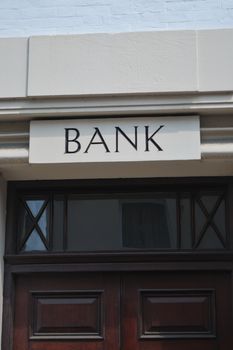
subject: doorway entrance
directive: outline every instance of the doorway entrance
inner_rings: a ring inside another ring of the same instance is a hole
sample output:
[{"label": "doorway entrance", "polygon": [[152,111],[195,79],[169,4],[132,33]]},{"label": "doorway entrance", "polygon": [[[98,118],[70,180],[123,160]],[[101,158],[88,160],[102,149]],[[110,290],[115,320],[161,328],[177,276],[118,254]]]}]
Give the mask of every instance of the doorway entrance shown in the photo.
[{"label": "doorway entrance", "polygon": [[118,350],[193,350],[200,349],[211,350],[215,349],[228,350],[232,344],[231,325],[231,311],[229,307],[230,293],[230,274],[219,272],[147,272],[99,273],[78,273],[30,274],[18,276],[16,283],[15,318],[14,329],[14,350],[85,350],[101,350],[105,349]]},{"label": "doorway entrance", "polygon": [[135,179],[91,181],[27,182],[10,183],[8,190],[8,208],[5,261],[5,276],[3,338],[2,350],[200,350],[230,350],[233,345],[232,319],[233,249],[233,178],[228,178],[193,179]]}]

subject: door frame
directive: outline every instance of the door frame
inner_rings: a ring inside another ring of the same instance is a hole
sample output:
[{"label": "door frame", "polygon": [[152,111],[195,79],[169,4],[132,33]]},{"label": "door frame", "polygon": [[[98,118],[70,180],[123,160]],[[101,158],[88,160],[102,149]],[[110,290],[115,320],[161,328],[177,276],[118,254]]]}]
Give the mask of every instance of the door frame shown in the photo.
[{"label": "door frame", "polygon": [[[65,272],[108,272],[113,271],[117,272],[126,271],[223,271],[231,272],[232,290],[233,290],[233,217],[229,212],[233,212],[233,177],[222,177],[220,178],[213,177],[209,178],[186,178],[140,179],[106,180],[52,181],[9,182],[8,187],[7,221],[5,255],[4,292],[2,342],[2,350],[13,350],[14,307],[15,285],[16,276],[22,274],[48,272],[48,273]],[[177,251],[157,252],[146,251],[142,252],[86,253],[68,254],[70,253],[54,254],[33,254],[21,255],[17,254],[15,248],[14,225],[13,221],[15,209],[13,203],[17,191],[29,191],[35,189],[63,189],[63,191],[74,187],[86,192],[91,193],[101,189],[108,191],[114,188],[115,191],[122,189],[125,191],[135,188],[138,190],[145,188],[144,187],[158,189],[162,186],[166,186],[170,189],[179,186],[186,188],[198,188],[200,185],[208,187],[212,186],[226,186],[227,190],[227,204],[226,209],[228,218],[229,240],[229,250],[220,252],[179,252]],[[232,316],[233,314],[233,292],[232,294]]]}]

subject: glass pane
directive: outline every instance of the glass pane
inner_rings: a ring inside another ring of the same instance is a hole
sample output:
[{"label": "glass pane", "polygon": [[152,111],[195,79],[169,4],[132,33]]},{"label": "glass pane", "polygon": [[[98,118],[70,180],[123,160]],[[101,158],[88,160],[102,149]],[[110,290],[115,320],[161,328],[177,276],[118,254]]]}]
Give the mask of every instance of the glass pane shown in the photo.
[{"label": "glass pane", "polygon": [[176,240],[177,235],[176,232],[176,221],[172,223],[176,209],[175,200],[159,199],[154,202],[141,202],[122,203],[122,225],[123,247],[134,248],[145,248],[149,249],[158,248],[175,248],[177,243]]},{"label": "glass pane", "polygon": [[181,248],[184,249],[188,249],[192,248],[192,244],[191,217],[191,205],[190,198],[181,198],[180,201],[180,215],[181,235]]},{"label": "glass pane", "polygon": [[49,235],[49,211],[47,207],[46,207],[41,216],[38,222],[38,224],[41,230],[44,235],[45,238],[47,239]]},{"label": "glass pane", "polygon": [[208,212],[208,213],[212,213],[211,212],[213,209],[219,197],[219,196],[214,195],[211,195],[207,196],[203,196],[202,195],[201,200]]},{"label": "glass pane", "polygon": [[211,227],[208,227],[208,228],[198,247],[198,249],[224,249],[224,248],[221,242],[215,232]]},{"label": "glass pane", "polygon": [[22,250],[23,251],[27,252],[32,251],[45,251],[47,250],[38,233],[35,229],[34,229],[27,240]]},{"label": "glass pane", "polygon": [[120,210],[119,201],[115,200],[75,200],[73,199],[68,201],[68,235],[67,250],[108,250],[121,249],[122,247],[121,227],[120,220]]},{"label": "glass pane", "polygon": [[63,249],[63,241],[64,221],[64,196],[55,196],[53,206],[53,250],[56,251],[62,251]]},{"label": "glass pane", "polygon": [[177,244],[176,215],[176,202],[175,198],[140,199],[125,200],[117,199],[102,199],[82,200],[70,198],[68,202],[68,250],[88,251],[103,250],[140,249],[151,249],[176,248]]},{"label": "glass pane", "polygon": [[207,221],[207,219],[200,207],[198,203],[195,203],[195,227],[196,237],[200,237],[199,236],[203,228]]},{"label": "glass pane", "polygon": [[226,225],[225,208],[225,203],[226,202],[222,201],[215,215],[213,220],[219,230],[221,234],[224,239],[226,238]]},{"label": "glass pane", "polygon": [[20,201],[18,208],[19,217],[18,226],[18,231],[19,239],[22,241],[25,236],[31,231],[33,227],[33,223],[27,211],[21,202]]},{"label": "glass pane", "polygon": [[26,203],[34,217],[36,217],[43,205],[45,201],[43,200],[27,200]]}]

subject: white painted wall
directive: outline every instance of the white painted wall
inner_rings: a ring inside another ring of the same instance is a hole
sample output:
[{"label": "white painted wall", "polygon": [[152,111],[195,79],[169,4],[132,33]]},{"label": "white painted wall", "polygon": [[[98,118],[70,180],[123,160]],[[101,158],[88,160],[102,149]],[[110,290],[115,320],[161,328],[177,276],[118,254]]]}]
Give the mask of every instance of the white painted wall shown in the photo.
[{"label": "white painted wall", "polygon": [[2,320],[2,311],[3,291],[3,282],[4,274],[3,261],[4,249],[5,243],[4,245],[5,239],[5,220],[6,206],[5,208],[6,200],[6,184],[0,173],[0,343],[1,345],[1,340]]},{"label": "white painted wall", "polygon": [[233,28],[233,0],[0,0],[0,37],[40,35],[49,34],[65,34],[107,32],[148,31],[153,30],[180,29]]}]

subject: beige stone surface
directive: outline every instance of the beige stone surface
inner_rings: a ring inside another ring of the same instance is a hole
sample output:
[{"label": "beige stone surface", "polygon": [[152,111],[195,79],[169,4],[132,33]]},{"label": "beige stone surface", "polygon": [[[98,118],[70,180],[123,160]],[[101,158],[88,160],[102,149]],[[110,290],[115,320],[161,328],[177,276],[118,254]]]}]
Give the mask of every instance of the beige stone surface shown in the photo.
[{"label": "beige stone surface", "polygon": [[0,98],[26,97],[27,75],[27,47],[28,39],[24,38],[0,38]]},{"label": "beige stone surface", "polygon": [[223,29],[221,30],[207,30],[197,31],[198,54],[197,58],[198,62],[198,79],[199,83],[198,90],[201,91],[227,91],[225,90],[233,91],[233,29]]},{"label": "beige stone surface", "polygon": [[89,179],[126,178],[171,177],[215,176],[233,176],[233,165],[232,161],[207,161],[199,160],[201,161],[150,162],[112,163],[73,164],[59,165],[55,164],[51,165],[37,165],[21,164],[17,165],[7,164],[1,165],[2,173],[7,180],[38,180],[85,179]]},{"label": "beige stone surface", "polygon": [[214,29],[216,30],[182,31],[166,31],[108,34],[92,34],[57,36],[49,36],[25,38],[0,38],[0,99],[11,98],[53,96],[84,96],[126,94],[180,93],[233,91],[233,29]]},{"label": "beige stone surface", "polygon": [[151,32],[108,34],[95,34],[70,36],[32,37],[29,44],[29,71],[28,92],[29,96],[110,94],[118,94],[156,92],[174,92],[193,91],[197,89],[196,72],[196,35],[194,31],[167,31],[165,32]]}]

